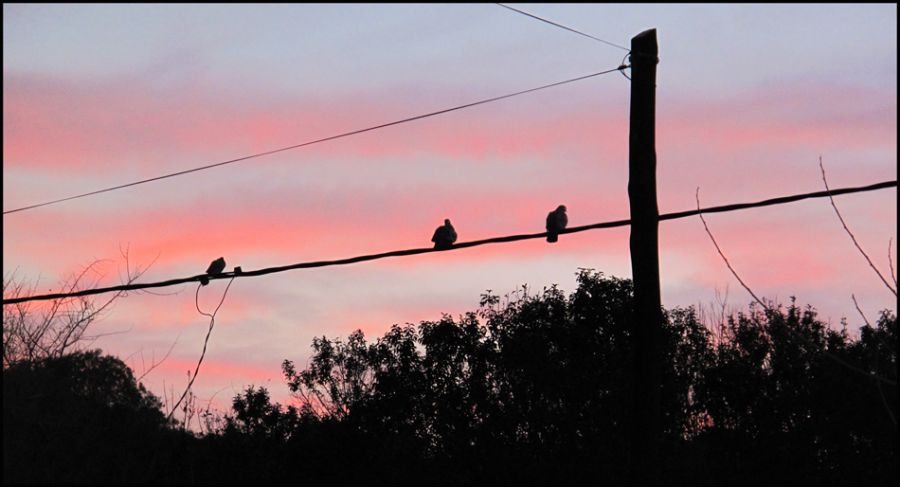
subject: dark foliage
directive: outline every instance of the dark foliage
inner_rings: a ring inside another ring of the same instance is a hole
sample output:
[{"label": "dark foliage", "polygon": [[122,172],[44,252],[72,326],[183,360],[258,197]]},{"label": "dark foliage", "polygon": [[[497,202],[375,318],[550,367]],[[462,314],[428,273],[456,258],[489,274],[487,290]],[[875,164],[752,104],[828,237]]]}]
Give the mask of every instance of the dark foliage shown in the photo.
[{"label": "dark foliage", "polygon": [[[272,403],[267,389],[250,387],[237,396],[220,432],[198,438],[175,430],[163,420],[157,400],[140,388],[122,362],[92,352],[5,369],[4,374],[4,480],[46,481],[335,482],[459,484],[480,482],[623,483],[627,479],[632,351],[631,282],[581,270],[576,291],[567,296],[555,287],[531,294],[526,287],[505,298],[484,294],[478,312],[393,328],[370,344],[359,331],[344,339],[316,338],[310,363],[300,371],[287,359],[282,366],[289,389],[299,401],[296,408]],[[896,474],[897,387],[848,369],[838,362],[849,363],[896,383],[896,315],[886,311],[855,340],[820,323],[812,309],[793,305],[764,312],[754,308],[729,318],[715,339],[699,321],[693,308],[665,312],[661,393],[663,478],[672,483],[751,484],[776,481],[887,484]]]},{"label": "dark foliage", "polygon": [[166,424],[159,400],[135,383],[131,370],[119,359],[103,355],[98,350],[27,362],[21,362],[3,370],[3,450],[4,482],[48,482],[64,480],[73,482],[126,481],[138,478],[152,468],[155,456],[151,442],[167,434]]}]

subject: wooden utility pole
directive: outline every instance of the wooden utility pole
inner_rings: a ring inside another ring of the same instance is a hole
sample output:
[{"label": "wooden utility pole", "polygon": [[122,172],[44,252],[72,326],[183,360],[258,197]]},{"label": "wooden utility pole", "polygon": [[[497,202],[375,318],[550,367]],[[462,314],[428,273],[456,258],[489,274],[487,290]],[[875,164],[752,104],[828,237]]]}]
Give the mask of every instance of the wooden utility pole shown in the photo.
[{"label": "wooden utility pole", "polygon": [[659,482],[659,443],[661,428],[660,407],[661,365],[660,349],[662,326],[658,247],[658,211],[656,187],[655,110],[656,67],[658,62],[658,50],[656,29],[649,29],[632,38],[631,51],[631,96],[629,150],[629,182],[628,187],[631,215],[630,247],[634,290],[634,308],[632,326],[634,369],[632,416],[631,481],[639,485]]}]

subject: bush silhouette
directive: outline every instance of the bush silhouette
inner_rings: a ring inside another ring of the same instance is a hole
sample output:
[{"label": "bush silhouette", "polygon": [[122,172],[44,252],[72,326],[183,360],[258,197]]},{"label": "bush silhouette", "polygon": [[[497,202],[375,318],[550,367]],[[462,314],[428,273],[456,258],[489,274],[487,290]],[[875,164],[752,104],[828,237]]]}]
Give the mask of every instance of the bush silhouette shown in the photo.
[{"label": "bush silhouette", "polygon": [[165,421],[159,400],[136,383],[130,369],[118,358],[101,355],[99,349],[31,362],[21,362],[3,371],[3,407],[4,479],[8,481],[47,482],[63,480],[85,482],[133,479],[146,468],[152,453],[149,443],[152,437],[164,429]]}]

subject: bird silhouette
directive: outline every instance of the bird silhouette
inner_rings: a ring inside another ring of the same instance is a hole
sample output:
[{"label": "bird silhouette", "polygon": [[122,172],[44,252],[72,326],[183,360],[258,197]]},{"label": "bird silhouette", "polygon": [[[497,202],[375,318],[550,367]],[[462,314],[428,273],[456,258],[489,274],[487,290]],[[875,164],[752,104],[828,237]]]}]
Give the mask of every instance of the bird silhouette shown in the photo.
[{"label": "bird silhouette", "polygon": [[[223,257],[221,257],[211,262],[211,263],[205,273],[209,276],[212,276],[220,274],[223,272],[226,266],[226,263]],[[200,280],[201,284],[205,286],[210,282],[207,276],[202,276]]]},{"label": "bird silhouette", "polygon": [[557,242],[558,238],[558,233],[566,228],[568,221],[565,205],[559,205],[557,209],[549,213],[546,218],[547,242]]},{"label": "bird silhouette", "polygon": [[438,227],[435,231],[431,241],[435,243],[434,248],[437,249],[450,249],[457,238],[457,234],[449,219],[444,219],[444,225]]}]

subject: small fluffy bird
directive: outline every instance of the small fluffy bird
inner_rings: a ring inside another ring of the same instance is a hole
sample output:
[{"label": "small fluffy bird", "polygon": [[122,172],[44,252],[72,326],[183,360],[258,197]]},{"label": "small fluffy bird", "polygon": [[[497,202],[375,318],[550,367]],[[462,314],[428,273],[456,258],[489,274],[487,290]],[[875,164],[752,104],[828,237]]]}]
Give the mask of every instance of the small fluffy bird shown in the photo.
[{"label": "small fluffy bird", "polygon": [[431,241],[435,243],[434,248],[437,249],[450,249],[457,238],[457,234],[449,219],[445,219],[443,226],[438,227],[435,231]]},{"label": "small fluffy bird", "polygon": [[560,205],[553,211],[548,214],[546,220],[546,229],[548,233],[547,240],[549,242],[557,242],[558,238],[558,233],[562,230],[566,228],[568,221],[565,205]]},{"label": "small fluffy bird", "polygon": [[[211,263],[205,273],[210,276],[221,274],[224,270],[226,266],[226,263],[223,257],[221,257],[211,262]],[[201,278],[201,284],[205,286],[209,283],[209,279],[205,276]]]}]

